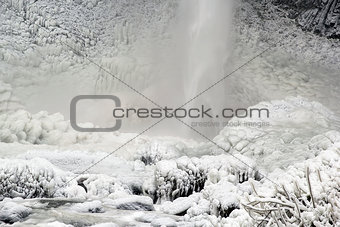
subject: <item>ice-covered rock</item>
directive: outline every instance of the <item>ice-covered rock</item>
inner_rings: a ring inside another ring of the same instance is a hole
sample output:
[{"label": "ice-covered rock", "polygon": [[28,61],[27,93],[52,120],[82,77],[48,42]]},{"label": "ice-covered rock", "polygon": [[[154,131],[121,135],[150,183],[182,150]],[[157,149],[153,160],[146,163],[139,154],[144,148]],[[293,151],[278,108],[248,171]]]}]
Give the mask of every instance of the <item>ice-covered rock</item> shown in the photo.
[{"label": "ice-covered rock", "polygon": [[171,218],[167,217],[162,217],[164,218],[158,218],[152,221],[151,224],[152,227],[174,227],[179,226],[175,223],[177,222]]},{"label": "ice-covered rock", "polygon": [[165,213],[176,215],[184,215],[189,208],[191,207],[201,199],[199,194],[193,194],[188,197],[180,197],[171,202],[172,201],[167,201],[162,204],[160,208],[161,211]]},{"label": "ice-covered rock", "polygon": [[340,21],[340,15],[339,11],[340,7],[340,3],[335,0],[316,1],[306,0],[299,1],[285,0],[275,0],[273,4],[277,5],[287,13],[284,14],[296,20],[298,25],[300,25],[304,30],[313,31],[314,33],[322,35],[330,38],[334,38],[339,39],[340,37],[339,25]]},{"label": "ice-covered rock", "polygon": [[56,221],[48,223],[40,223],[35,226],[42,227],[72,227],[72,225],[70,225]]},{"label": "ice-covered rock", "polygon": [[120,198],[113,200],[107,201],[106,204],[117,209],[126,210],[133,210],[150,211],[154,210],[153,202],[151,198],[146,196],[142,196],[133,195],[121,198]]},{"label": "ice-covered rock", "polygon": [[114,223],[102,223],[100,224],[92,225],[92,227],[117,227],[120,226]]},{"label": "ice-covered rock", "polygon": [[118,180],[114,177],[102,174],[86,174],[82,175],[77,178],[78,184],[82,186],[86,192],[87,196],[94,197],[98,197],[100,198],[109,196],[113,198],[130,195],[131,191],[129,190],[128,186],[124,185]]},{"label": "ice-covered rock", "polygon": [[91,201],[82,203],[78,203],[71,206],[71,209],[76,211],[81,212],[88,213],[86,212],[93,213],[101,213],[105,212],[105,210],[103,206],[102,207],[102,202],[98,200],[93,200],[95,201]]},{"label": "ice-covered rock", "polygon": [[12,224],[16,222],[20,221],[27,217],[31,214],[32,209],[28,208],[23,205],[12,202],[9,200],[7,199],[1,202],[0,203],[0,225],[1,223],[2,222]]},{"label": "ice-covered rock", "polygon": [[212,214],[216,216],[224,217],[228,217],[233,210],[235,209],[239,209],[240,208],[238,196],[239,191],[235,185],[227,181],[222,180],[219,183],[210,185],[206,187],[205,188],[202,192],[203,193],[203,197],[209,201],[210,201],[210,214]]}]

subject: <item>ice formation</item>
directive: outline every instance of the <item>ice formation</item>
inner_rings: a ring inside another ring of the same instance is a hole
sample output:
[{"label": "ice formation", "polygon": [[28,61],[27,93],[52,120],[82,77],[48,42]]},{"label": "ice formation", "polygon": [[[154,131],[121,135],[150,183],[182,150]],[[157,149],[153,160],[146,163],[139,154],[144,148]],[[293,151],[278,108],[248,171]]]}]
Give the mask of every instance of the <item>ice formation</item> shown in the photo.
[{"label": "ice formation", "polygon": [[249,157],[254,157],[261,163],[259,160],[269,159],[273,162],[266,161],[267,164],[266,169],[275,169],[275,168],[289,165],[293,161],[299,161],[313,157],[319,152],[319,148],[311,145],[316,142],[317,138],[324,137],[323,134],[330,135],[335,134],[330,139],[329,143],[335,142],[338,132],[330,130],[336,128],[339,123],[339,118],[332,112],[317,102],[311,102],[301,97],[291,97],[284,100],[279,100],[268,102],[263,102],[248,108],[263,109],[269,109],[270,119],[263,115],[260,118],[256,115],[252,117],[242,118],[235,118],[228,122],[229,126],[224,128],[214,140],[219,146],[230,152],[240,153]]},{"label": "ice formation", "polygon": [[237,158],[225,155],[220,155],[216,156],[204,156],[200,158],[194,157],[191,159],[185,156],[175,160],[167,160],[161,161],[156,164],[156,171],[155,176],[156,186],[155,199],[159,202],[162,200],[173,200],[179,197],[186,197],[195,192],[200,192],[204,187],[207,181],[214,183],[218,182],[222,176],[232,183],[237,184],[246,181],[250,178],[258,180],[260,177],[253,162],[245,157],[240,155],[234,156]]},{"label": "ice formation", "polygon": [[1,159],[0,172],[0,194],[1,198],[8,197],[14,198],[15,197],[27,198],[48,197],[58,196],[58,189],[64,187],[67,181],[67,173],[57,168],[47,161],[46,160],[37,158],[37,159],[28,160],[10,159]]},{"label": "ice formation", "polygon": [[22,110],[17,111],[8,113],[4,113],[0,115],[0,125],[1,123],[0,137],[1,141],[9,143],[17,142],[37,144],[67,144],[79,142],[87,138],[85,136],[77,133],[70,127],[69,122],[64,120],[64,116],[60,114],[56,114],[50,115],[46,112],[40,112],[36,114],[30,114],[29,112]]}]

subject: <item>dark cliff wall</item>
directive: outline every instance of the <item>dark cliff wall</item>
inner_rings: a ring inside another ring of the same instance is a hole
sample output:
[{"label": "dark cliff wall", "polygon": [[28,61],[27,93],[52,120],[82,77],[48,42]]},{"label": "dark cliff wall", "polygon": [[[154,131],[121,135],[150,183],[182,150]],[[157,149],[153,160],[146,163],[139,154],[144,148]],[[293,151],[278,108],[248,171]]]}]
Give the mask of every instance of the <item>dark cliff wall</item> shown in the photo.
[{"label": "dark cliff wall", "polygon": [[332,38],[340,39],[340,0],[273,0],[274,4],[282,8],[288,12],[288,17],[295,19],[299,26],[306,30],[311,31],[316,33],[327,37]]}]

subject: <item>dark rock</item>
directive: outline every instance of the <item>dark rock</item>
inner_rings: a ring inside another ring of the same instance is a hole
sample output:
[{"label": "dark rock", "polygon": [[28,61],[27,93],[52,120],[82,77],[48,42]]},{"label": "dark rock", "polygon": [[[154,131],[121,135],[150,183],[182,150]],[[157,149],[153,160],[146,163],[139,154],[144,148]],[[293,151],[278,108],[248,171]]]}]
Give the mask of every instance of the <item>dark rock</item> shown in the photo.
[{"label": "dark rock", "polygon": [[127,210],[134,210],[149,211],[153,211],[154,209],[153,202],[151,198],[146,196],[140,196],[134,195],[126,198],[122,198],[114,200],[112,204],[116,209]]},{"label": "dark rock", "polygon": [[18,204],[11,202],[6,202],[8,203],[1,204],[0,207],[0,223],[3,222],[8,224],[12,224],[16,222],[21,221],[25,218],[29,216],[31,213],[31,209],[23,206],[23,205]]},{"label": "dark rock", "polygon": [[84,186],[84,181],[85,181],[89,178],[80,178],[77,180],[77,184],[82,187],[83,187],[86,193],[88,192],[88,191],[85,185]]},{"label": "dark rock", "polygon": [[340,39],[340,0],[274,0],[273,3],[283,9],[287,12],[288,17],[295,19],[298,25],[302,27],[303,30],[311,31],[317,34],[331,38]]},{"label": "dark rock", "polygon": [[136,210],[149,211],[153,211],[154,209],[153,205],[143,203],[139,202],[131,202],[127,203],[124,203],[116,206],[117,209],[128,210]]}]

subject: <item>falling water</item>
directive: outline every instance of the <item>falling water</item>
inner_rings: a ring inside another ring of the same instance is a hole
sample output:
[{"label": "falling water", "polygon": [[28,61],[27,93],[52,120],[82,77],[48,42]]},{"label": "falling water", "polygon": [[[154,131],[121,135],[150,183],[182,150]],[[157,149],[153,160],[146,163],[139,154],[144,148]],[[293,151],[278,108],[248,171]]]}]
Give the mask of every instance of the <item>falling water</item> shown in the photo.
[{"label": "falling water", "polygon": [[[182,58],[183,75],[184,80],[183,87],[185,91],[185,97],[187,101],[192,98],[222,77],[224,70],[224,65],[228,56],[230,46],[230,29],[232,9],[232,1],[228,0],[184,0],[180,2],[179,17],[180,28],[177,43],[179,43],[183,51]],[[223,103],[223,93],[220,89],[216,88],[214,95],[206,94],[201,97],[209,103],[214,103],[219,100]]]},{"label": "falling water", "polygon": [[[166,47],[160,48],[161,53],[158,52],[159,64],[158,73],[161,83],[157,83],[153,96],[159,103],[176,107],[180,106],[193,98],[224,76],[224,67],[230,52],[231,40],[231,29],[233,1],[229,0],[181,0],[179,3],[175,21],[169,29],[171,39],[171,43]],[[197,107],[204,105],[213,109],[217,113],[226,102],[225,87],[220,83],[190,102],[186,107]],[[202,130],[209,134],[215,134],[220,128],[214,128],[206,128]],[[189,124],[194,119],[186,119]],[[203,121],[208,121],[208,119],[200,119]],[[210,121],[219,122],[216,119]],[[172,127],[178,127],[178,124]]]}]

